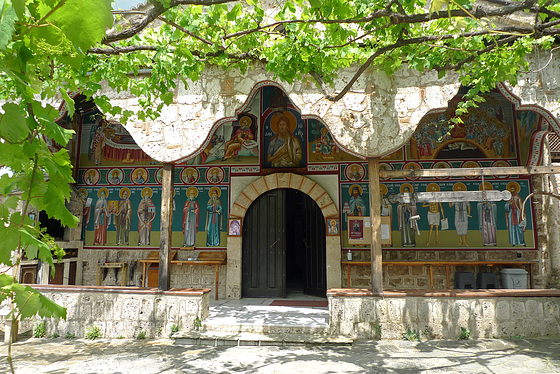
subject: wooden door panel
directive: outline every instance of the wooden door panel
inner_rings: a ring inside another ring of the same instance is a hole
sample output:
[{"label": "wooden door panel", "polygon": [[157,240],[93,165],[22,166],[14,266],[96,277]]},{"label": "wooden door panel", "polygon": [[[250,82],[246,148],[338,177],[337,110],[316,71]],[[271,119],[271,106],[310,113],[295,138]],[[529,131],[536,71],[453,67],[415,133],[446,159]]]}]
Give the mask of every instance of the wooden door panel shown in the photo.
[{"label": "wooden door panel", "polygon": [[305,242],[305,276],[304,293],[312,295],[326,297],[326,250],[325,227],[325,223],[323,215],[320,209],[314,201],[309,197],[305,199],[305,213],[306,226],[304,244]]},{"label": "wooden door panel", "polygon": [[242,271],[243,278],[242,285],[242,296],[247,297],[283,297],[285,293],[285,212],[284,205],[285,195],[283,190],[272,190],[255,200],[248,210],[244,220],[242,254],[243,258]]}]

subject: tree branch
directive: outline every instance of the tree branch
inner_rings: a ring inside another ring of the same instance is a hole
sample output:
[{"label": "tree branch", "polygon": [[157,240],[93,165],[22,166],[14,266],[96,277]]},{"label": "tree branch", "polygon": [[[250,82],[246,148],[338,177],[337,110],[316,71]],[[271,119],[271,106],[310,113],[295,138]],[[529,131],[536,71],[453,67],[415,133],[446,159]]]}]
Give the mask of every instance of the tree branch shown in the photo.
[{"label": "tree branch", "polygon": [[108,33],[101,43],[105,44],[109,44],[120,40],[124,40],[132,37],[140,32],[156,19],[167,10],[180,5],[200,5],[207,6],[228,3],[238,1],[236,0],[172,0],[169,7],[165,7],[159,2],[152,0],[148,1],[153,7],[147,10],[144,18],[134,24],[129,28],[118,32]]}]

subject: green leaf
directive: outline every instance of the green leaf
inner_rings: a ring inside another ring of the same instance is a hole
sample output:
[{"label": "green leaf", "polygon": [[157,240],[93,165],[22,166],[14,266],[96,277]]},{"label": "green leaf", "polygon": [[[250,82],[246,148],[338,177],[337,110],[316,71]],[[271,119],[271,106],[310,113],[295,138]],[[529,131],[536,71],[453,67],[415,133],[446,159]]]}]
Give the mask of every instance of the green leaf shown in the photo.
[{"label": "green leaf", "polygon": [[432,3],[431,1],[429,12],[432,13],[441,11],[443,8],[447,3],[447,1],[445,0],[432,0]]},{"label": "green leaf", "polygon": [[60,87],[59,90],[67,106],[68,112],[69,117],[73,117],[75,110],[74,100],[69,96],[67,91],[62,87]]},{"label": "green leaf", "polygon": [[21,19],[24,17],[25,9],[25,0],[12,0],[12,5],[16,13],[18,18]]},{"label": "green leaf", "polygon": [[5,113],[2,116],[0,113],[0,137],[10,142],[15,143],[21,141],[27,137],[29,133],[25,118],[18,105],[11,103],[6,103],[2,108]]},{"label": "green leaf", "polygon": [[111,0],[85,1],[87,0],[67,0],[62,7],[53,12],[51,16],[46,21],[54,23],[63,32],[65,36],[77,46],[82,52],[86,51],[97,43],[101,41],[105,34],[107,28],[111,27],[113,23],[113,18],[111,14]]},{"label": "green leaf", "polygon": [[15,22],[18,18],[16,12],[14,8],[9,0],[0,0],[0,50],[4,51],[9,42],[12,40],[13,33],[15,29]]}]

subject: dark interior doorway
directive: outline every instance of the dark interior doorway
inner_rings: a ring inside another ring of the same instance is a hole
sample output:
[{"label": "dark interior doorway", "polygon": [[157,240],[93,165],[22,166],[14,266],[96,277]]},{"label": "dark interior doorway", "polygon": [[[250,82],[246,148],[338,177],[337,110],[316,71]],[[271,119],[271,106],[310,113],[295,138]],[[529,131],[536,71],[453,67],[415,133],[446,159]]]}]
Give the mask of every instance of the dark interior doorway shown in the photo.
[{"label": "dark interior doorway", "polygon": [[286,295],[301,293],[324,297],[326,293],[326,257],[325,224],[323,214],[313,199],[300,191],[292,189],[276,189],[261,195],[249,208],[245,217],[243,227],[243,267],[242,293],[243,297],[286,297]]},{"label": "dark interior doorway", "polygon": [[42,228],[46,228],[46,233],[52,237],[57,240],[63,240],[64,232],[64,227],[59,220],[52,218],[48,217],[47,213],[44,211],[39,211],[39,226]]}]

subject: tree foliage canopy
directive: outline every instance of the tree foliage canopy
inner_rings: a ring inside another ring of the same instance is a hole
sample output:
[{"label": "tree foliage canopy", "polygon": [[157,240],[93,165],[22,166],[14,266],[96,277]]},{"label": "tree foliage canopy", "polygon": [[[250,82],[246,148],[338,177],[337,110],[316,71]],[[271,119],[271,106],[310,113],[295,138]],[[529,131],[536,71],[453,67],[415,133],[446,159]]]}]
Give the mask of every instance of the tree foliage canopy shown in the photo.
[{"label": "tree foliage canopy", "polygon": [[[87,61],[88,70],[94,71],[90,85],[106,78],[114,88],[131,92],[146,99],[143,103],[152,103],[155,96],[165,103],[170,103],[177,76],[196,80],[203,69],[209,64],[245,70],[255,62],[261,62],[277,78],[290,82],[312,76],[328,99],[336,101],[344,95],[366,69],[371,68],[391,74],[405,64],[409,68],[423,72],[435,69],[442,78],[449,71],[458,71],[462,85],[473,87],[472,95],[492,89],[496,82],[505,81],[515,85],[520,72],[529,70],[527,55],[535,49],[550,50],[554,45],[560,29],[560,3],[550,0],[490,0],[480,1],[458,0],[434,0],[429,3],[423,0],[321,0],[293,0],[261,3],[256,0],[239,1],[223,0],[163,0],[148,2],[147,6],[140,6],[138,10],[115,12],[119,21],[106,35],[102,44],[89,50]],[[333,92],[330,84],[342,68],[356,73],[341,92]],[[151,69],[151,76],[142,80],[131,81],[125,74],[137,74],[140,69]]]}]

